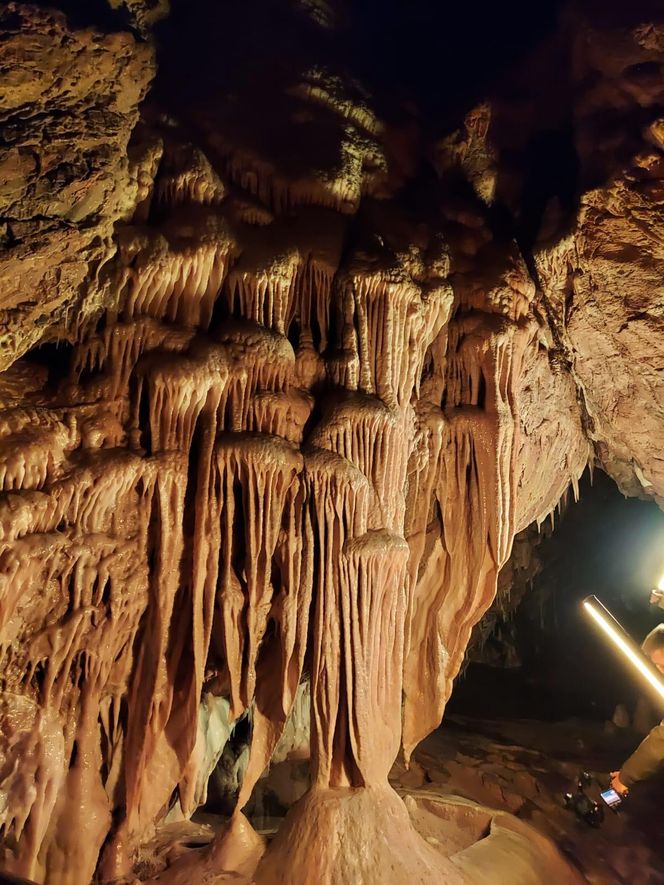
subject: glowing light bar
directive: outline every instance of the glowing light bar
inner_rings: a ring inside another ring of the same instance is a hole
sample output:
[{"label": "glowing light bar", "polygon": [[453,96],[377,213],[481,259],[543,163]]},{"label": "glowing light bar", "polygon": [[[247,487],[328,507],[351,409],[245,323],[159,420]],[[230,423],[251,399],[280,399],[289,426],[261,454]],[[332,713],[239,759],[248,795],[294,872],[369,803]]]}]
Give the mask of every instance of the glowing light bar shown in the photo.
[{"label": "glowing light bar", "polygon": [[654,668],[616,620],[595,596],[588,596],[583,603],[584,608],[612,641],[658,694],[661,700],[664,701],[664,683]]},{"label": "glowing light bar", "polygon": [[658,589],[663,592],[664,592],[664,574],[663,574],[660,579],[658,585]]}]

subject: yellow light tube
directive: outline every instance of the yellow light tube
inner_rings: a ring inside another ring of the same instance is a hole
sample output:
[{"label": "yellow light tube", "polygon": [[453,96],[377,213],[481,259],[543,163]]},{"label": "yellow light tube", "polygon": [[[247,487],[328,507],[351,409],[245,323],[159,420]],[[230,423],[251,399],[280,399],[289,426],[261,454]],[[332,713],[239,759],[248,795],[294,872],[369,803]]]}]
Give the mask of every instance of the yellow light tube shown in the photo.
[{"label": "yellow light tube", "polygon": [[583,607],[606,634],[658,694],[661,700],[664,701],[664,683],[650,663],[640,650],[628,636],[620,625],[612,616],[595,596],[590,596],[584,600]]}]

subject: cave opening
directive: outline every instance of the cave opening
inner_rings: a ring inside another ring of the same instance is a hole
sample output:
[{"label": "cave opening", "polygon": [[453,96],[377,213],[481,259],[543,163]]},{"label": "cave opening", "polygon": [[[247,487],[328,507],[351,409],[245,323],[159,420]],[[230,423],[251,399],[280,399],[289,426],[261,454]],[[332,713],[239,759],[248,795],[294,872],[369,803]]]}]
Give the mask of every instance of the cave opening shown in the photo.
[{"label": "cave opening", "polygon": [[548,520],[540,529],[533,525],[515,539],[515,548],[492,607],[477,626],[469,648],[467,666],[458,679],[450,703],[449,711],[468,712],[473,705],[481,707],[488,717],[506,715],[551,721],[583,716],[601,722],[611,720],[618,705],[625,705],[633,713],[642,690],[639,680],[584,615],[580,605],[587,595],[596,595],[638,643],[662,620],[657,607],[649,603],[650,593],[664,571],[664,515],[655,502],[623,497],[615,483],[600,470],[591,477],[586,473],[580,484],[580,500],[566,504],[561,514],[556,514],[554,528]]},{"label": "cave opening", "polygon": [[[28,366],[34,365],[43,369],[47,372],[47,384],[51,391],[56,392],[60,384],[67,379],[71,366],[71,359],[75,346],[67,340],[56,340],[41,343],[29,350],[24,358]],[[87,372],[84,377],[89,377]]]}]

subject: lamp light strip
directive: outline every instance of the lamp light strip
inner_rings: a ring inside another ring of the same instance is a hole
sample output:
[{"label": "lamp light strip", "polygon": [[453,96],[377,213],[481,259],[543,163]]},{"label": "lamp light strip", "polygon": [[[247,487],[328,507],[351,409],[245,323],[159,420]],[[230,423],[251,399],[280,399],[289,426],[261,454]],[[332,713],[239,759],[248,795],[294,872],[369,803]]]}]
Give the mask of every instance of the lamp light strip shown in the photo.
[{"label": "lamp light strip", "polygon": [[630,646],[604,615],[593,605],[593,601],[585,600],[583,606],[614,643],[645,678],[664,701],[664,684],[648,667],[644,661]]}]

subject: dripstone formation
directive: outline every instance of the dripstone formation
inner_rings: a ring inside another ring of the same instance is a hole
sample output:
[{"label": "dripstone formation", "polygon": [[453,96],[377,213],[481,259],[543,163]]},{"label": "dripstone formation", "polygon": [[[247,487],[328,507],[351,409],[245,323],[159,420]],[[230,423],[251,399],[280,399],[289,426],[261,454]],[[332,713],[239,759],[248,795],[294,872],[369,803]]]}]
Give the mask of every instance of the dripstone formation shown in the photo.
[{"label": "dripstone formation", "polygon": [[[514,76],[529,85],[516,99],[507,87],[468,111],[452,133],[435,134],[411,101],[368,88],[337,49],[353,11],[325,3],[250,3],[230,14],[196,3],[203,56],[215,40],[220,51],[199,67],[183,54],[181,92],[169,92],[178,62],[165,3],[109,3],[108,18],[9,2],[0,13],[0,244],[0,815],[3,870],[53,885],[137,880],[142,847],[161,823],[189,817],[200,806],[234,721],[251,718],[249,758],[232,819],[204,850],[187,851],[159,873],[159,882],[481,882],[471,857],[447,856],[419,834],[413,807],[387,785],[391,765],[439,725],[473,627],[489,606],[516,533],[549,515],[591,461],[607,469],[625,492],[664,499],[663,118],[664,27],[650,14],[618,22],[589,7],[567,10],[545,53],[524,61]],[[310,787],[268,847],[242,814],[283,733],[303,683],[311,692]],[[525,186],[520,164],[532,137],[572,117],[578,169],[577,204],[565,210],[555,196],[546,201],[531,238],[518,236]],[[534,85],[543,56],[563,71],[560,103],[542,101]],[[240,68],[220,56],[264,16]],[[174,31],[188,13],[181,3],[172,10]]]}]

